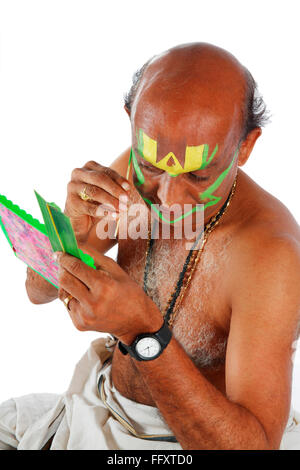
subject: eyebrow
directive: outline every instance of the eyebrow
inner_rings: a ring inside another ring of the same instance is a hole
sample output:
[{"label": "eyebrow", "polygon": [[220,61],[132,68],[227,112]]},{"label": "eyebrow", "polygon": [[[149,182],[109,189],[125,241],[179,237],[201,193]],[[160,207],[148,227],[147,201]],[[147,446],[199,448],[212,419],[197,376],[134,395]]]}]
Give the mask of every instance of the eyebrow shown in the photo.
[{"label": "eyebrow", "polygon": [[201,171],[201,172],[206,170],[212,167],[216,167],[218,164],[218,160],[212,160],[206,167],[202,169],[200,168],[196,170],[190,171],[192,172]]},{"label": "eyebrow", "polygon": [[134,151],[142,158],[144,159],[143,155],[142,154],[138,148],[139,147],[134,147]]},{"label": "eyebrow", "polygon": [[207,165],[207,169],[209,167],[214,167],[218,165],[218,160],[212,160],[212,162],[210,162],[208,166]]}]

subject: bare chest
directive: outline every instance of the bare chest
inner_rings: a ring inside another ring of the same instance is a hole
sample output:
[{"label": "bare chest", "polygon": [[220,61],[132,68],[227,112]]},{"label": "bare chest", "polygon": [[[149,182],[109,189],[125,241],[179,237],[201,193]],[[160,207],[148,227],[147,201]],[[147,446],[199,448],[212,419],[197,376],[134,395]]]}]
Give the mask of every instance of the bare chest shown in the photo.
[{"label": "bare chest", "polygon": [[[211,233],[211,239],[207,243],[203,252],[200,257],[193,275],[181,301],[174,315],[173,334],[198,368],[209,374],[223,370],[225,358],[230,316],[230,312],[226,300],[226,273],[230,258],[231,237],[225,234],[213,237]],[[182,243],[173,244],[168,241],[156,240],[150,259],[146,285],[148,294],[159,308],[163,315],[169,300],[176,286],[188,252]],[[127,273],[143,288],[144,284],[144,273],[146,257],[146,240],[138,240],[134,241],[122,240],[119,247],[118,262]],[[144,388],[136,375],[136,371],[130,358],[120,356],[118,352],[113,362],[113,379],[117,388],[129,398],[150,404],[151,400],[136,390]]]}]

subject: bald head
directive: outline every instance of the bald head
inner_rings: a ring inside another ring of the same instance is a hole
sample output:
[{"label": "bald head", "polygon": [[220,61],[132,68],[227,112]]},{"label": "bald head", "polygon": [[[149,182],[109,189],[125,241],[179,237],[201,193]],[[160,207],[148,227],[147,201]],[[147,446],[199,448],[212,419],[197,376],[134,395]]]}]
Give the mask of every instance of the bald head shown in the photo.
[{"label": "bald head", "polygon": [[237,138],[241,140],[254,128],[263,124],[265,112],[265,107],[263,101],[254,97],[256,85],[251,75],[246,68],[242,65],[228,52],[218,47],[204,43],[195,43],[175,47],[149,60],[135,76],[133,85],[125,100],[126,107],[131,113],[132,122],[138,120],[145,128],[159,122],[161,129],[157,125],[152,133],[161,134],[162,129],[166,137],[184,133],[190,145],[196,145],[199,138],[199,129],[203,129],[204,134],[215,133],[215,138],[219,140],[225,138],[228,132],[235,133]]}]

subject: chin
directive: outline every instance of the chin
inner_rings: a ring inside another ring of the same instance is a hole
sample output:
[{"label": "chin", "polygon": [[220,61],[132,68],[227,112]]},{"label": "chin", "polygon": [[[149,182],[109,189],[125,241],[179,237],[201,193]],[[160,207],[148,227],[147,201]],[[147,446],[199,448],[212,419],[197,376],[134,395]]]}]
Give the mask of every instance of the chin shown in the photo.
[{"label": "chin", "polygon": [[177,232],[176,238],[181,239],[193,238],[203,229],[204,223],[204,216],[203,212],[198,212],[196,217],[195,213],[186,216],[177,220],[176,215],[172,214],[172,217],[165,215],[161,213],[165,220],[162,219],[156,211],[152,211],[152,220],[156,220],[161,228],[166,233],[164,234]]}]

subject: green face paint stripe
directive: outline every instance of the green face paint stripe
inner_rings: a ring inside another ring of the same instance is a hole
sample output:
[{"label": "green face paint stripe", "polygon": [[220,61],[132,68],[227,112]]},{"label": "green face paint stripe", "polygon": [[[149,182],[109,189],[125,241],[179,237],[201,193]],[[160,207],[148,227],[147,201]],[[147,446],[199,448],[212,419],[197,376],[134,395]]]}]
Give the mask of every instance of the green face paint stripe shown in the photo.
[{"label": "green face paint stripe", "polygon": [[140,153],[141,156],[143,156],[144,145],[143,138],[143,133],[142,129],[140,129],[136,131],[136,135],[137,139],[138,149]]},{"label": "green face paint stripe", "polygon": [[205,206],[206,205],[201,204],[201,207],[197,206],[192,209],[186,213],[180,216],[172,221],[166,219],[162,214],[149,199],[143,197],[143,200],[149,204],[154,211],[158,214],[159,218],[165,222],[169,223],[171,224],[183,219],[189,215],[197,211],[201,211],[204,210]]},{"label": "green face paint stripe", "polygon": [[195,207],[191,210],[176,219],[172,221],[167,220],[162,214],[149,199],[143,197],[143,200],[149,204],[152,208],[158,215],[161,220],[170,224],[175,223],[180,220],[182,220],[189,215],[197,211],[202,211],[206,209],[208,207],[214,205],[221,200],[221,197],[213,196],[212,195],[212,200],[205,204],[201,204],[201,207],[197,206]]},{"label": "green face paint stripe", "polygon": [[130,168],[132,159],[132,147],[130,153],[130,154],[128,162],[127,171],[127,175],[129,175]]},{"label": "green face paint stripe", "polygon": [[143,156],[144,145],[143,132],[141,128],[139,131],[139,137],[140,145],[141,153]]},{"label": "green face paint stripe", "polygon": [[134,152],[132,148],[131,150],[132,158],[134,170],[135,170],[138,181],[138,186],[144,184],[145,180],[145,178],[140,168]]},{"label": "green face paint stripe", "polygon": [[204,146],[203,155],[203,162],[201,165],[199,169],[205,169],[210,163],[214,157],[218,150],[218,143],[215,147],[211,155],[208,160],[207,160],[209,148],[209,145],[205,144]]},{"label": "green face paint stripe", "polygon": [[[202,193],[199,193],[199,199],[210,199],[207,203],[195,207],[191,210],[176,219],[172,221],[167,220],[151,201],[146,198],[142,197],[145,202],[149,204],[158,215],[161,220],[170,224],[174,224],[178,221],[183,219],[194,212],[204,210],[208,207],[217,204],[222,198],[212,194],[221,184],[229,172],[239,151],[239,147],[238,147],[229,166],[227,167],[210,187]],[[129,160],[129,166],[132,160],[138,181],[135,185],[137,187],[145,183],[145,179],[137,160],[133,149],[131,149]],[[208,157],[209,146],[205,143],[203,153],[203,163],[199,169],[203,169],[207,167],[214,157],[218,149],[218,143],[209,158]],[[142,136],[143,132],[140,128],[136,133],[138,149],[143,159],[143,140]],[[168,175],[174,177],[179,175]]]},{"label": "green face paint stripe", "polygon": [[235,152],[234,156],[230,164],[219,176],[216,180],[207,190],[202,193],[199,193],[199,196],[200,200],[206,199],[210,199],[210,202],[206,203],[209,205],[213,205],[217,203],[218,202],[217,197],[212,194],[221,184],[229,172],[233,165],[235,159],[238,153],[238,148]]},{"label": "green face paint stripe", "polygon": [[[221,199],[221,197],[212,194],[221,184],[229,172],[232,167],[239,150],[239,147],[235,152],[234,156],[230,164],[222,173],[212,185],[205,191],[202,194],[198,194],[200,199],[204,199],[208,198],[210,200],[206,203],[195,207],[191,210],[176,219],[172,221],[167,220],[162,214],[149,199],[142,197],[145,202],[149,204],[158,215],[161,220],[170,224],[173,224],[182,219],[195,212],[204,210],[208,207],[217,204]],[[134,162],[135,155],[133,151],[133,160]],[[135,185],[139,187],[139,184]]]},{"label": "green face paint stripe", "polygon": [[162,214],[154,205],[149,199],[142,197],[143,198],[145,202],[147,202],[158,215],[160,219],[166,222],[171,224],[183,219],[189,215],[195,212],[204,210],[208,207],[214,205],[219,201],[220,201],[222,197],[212,196],[212,200],[205,204],[201,204],[201,207],[197,206],[195,207],[191,210],[176,219],[172,221],[167,220]]},{"label": "green face paint stripe", "polygon": [[210,206],[217,204],[217,203],[223,198],[219,197],[212,195],[211,198],[211,200],[204,205],[204,209],[205,209]]}]

